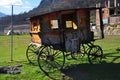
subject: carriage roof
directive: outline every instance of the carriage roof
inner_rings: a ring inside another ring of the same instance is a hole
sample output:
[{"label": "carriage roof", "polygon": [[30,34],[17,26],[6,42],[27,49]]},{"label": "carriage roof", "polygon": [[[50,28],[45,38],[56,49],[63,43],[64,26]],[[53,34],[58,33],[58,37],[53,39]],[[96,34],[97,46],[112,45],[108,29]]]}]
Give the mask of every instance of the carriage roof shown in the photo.
[{"label": "carriage roof", "polygon": [[102,8],[106,6],[102,3],[106,0],[102,1],[103,0],[53,0],[52,3],[48,3],[47,5],[44,3],[50,1],[48,0],[45,0],[41,1],[41,2],[39,6],[39,8],[34,9],[36,10],[36,14],[34,14],[30,17],[32,18],[33,17],[42,15],[54,12],[67,10],[80,9],[93,9]]}]

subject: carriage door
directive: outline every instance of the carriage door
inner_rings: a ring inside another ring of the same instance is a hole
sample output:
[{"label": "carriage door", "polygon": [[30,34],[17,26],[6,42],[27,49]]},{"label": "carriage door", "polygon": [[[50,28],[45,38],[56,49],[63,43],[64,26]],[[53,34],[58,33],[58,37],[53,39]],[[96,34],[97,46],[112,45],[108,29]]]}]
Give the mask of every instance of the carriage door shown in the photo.
[{"label": "carriage door", "polygon": [[79,47],[78,43],[79,45],[79,40],[78,40],[76,32],[77,26],[77,21],[75,11],[74,13],[70,13],[64,14],[62,16],[62,26],[64,31],[63,34],[64,32],[63,38],[64,36],[64,44],[66,52],[75,52],[79,50],[78,45]]}]

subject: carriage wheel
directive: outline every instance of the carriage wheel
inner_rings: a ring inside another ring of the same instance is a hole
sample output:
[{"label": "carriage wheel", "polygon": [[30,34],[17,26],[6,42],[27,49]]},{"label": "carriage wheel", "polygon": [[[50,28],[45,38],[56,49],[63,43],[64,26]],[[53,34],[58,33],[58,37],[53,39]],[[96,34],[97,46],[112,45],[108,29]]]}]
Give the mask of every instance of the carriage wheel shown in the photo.
[{"label": "carriage wheel", "polygon": [[86,56],[84,55],[88,53],[89,47],[89,46],[85,44],[81,44],[80,49],[80,51],[75,53],[71,53],[71,57],[74,59],[84,58],[82,57]]},{"label": "carriage wheel", "polygon": [[50,46],[46,46],[48,47],[44,47],[38,55],[38,63],[39,67],[45,74],[49,75],[49,73],[52,73],[58,69],[62,69],[64,65],[65,61],[65,57],[64,52],[58,51],[59,50],[55,50]]},{"label": "carriage wheel", "polygon": [[100,63],[101,63],[101,62],[103,55],[103,51],[101,47],[97,45],[94,45],[94,47],[93,45],[89,51],[88,55],[88,59],[91,64]]},{"label": "carriage wheel", "polygon": [[91,47],[91,44],[87,43],[88,44],[82,44],[83,48],[82,51],[85,56],[86,53],[87,55]]},{"label": "carriage wheel", "polygon": [[35,44],[30,44],[27,49],[26,51],[26,55],[27,59],[30,63],[34,63],[37,59],[37,56],[39,52],[38,50],[38,46]]}]

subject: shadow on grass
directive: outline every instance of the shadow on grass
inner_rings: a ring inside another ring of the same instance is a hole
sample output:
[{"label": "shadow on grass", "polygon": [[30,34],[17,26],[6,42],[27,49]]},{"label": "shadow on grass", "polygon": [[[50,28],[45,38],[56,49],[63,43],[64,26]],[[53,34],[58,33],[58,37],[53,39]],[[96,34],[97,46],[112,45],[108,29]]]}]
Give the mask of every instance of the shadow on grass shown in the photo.
[{"label": "shadow on grass", "polygon": [[116,51],[114,52],[104,53],[104,56],[107,57],[115,57],[111,55],[118,54],[120,53],[120,51]]},{"label": "shadow on grass", "polygon": [[[62,78],[59,80],[120,80],[120,63],[115,64],[114,61],[117,61],[115,60],[120,59],[119,52],[112,52],[110,53],[105,53],[105,60],[101,63],[103,64],[97,64],[91,65],[93,64],[86,64],[88,63],[84,64],[76,64],[69,66],[65,67],[62,71],[61,69],[61,73],[59,73],[63,75],[57,76]],[[51,79],[54,80],[56,80],[56,78],[54,78],[56,75],[56,73],[51,73],[53,74],[52,76],[49,74],[44,74],[47,76]],[[108,57],[112,58],[111,61],[112,62],[107,63],[107,60],[110,58]],[[33,64],[28,63],[27,65],[30,65],[37,66],[39,65]]]},{"label": "shadow on grass", "polygon": [[119,80],[120,78],[120,64],[109,64],[106,63],[102,64],[94,64],[96,65],[84,64],[75,65],[68,67],[65,68],[65,69],[61,71],[65,76],[65,77],[69,77],[70,79],[68,80]]},{"label": "shadow on grass", "polygon": [[30,66],[38,66],[37,62],[33,63],[28,63],[30,62],[26,63],[23,63]]},{"label": "shadow on grass", "polygon": [[112,63],[116,62],[115,61],[120,59],[120,51],[115,51],[117,52],[106,53],[104,54],[104,58],[108,59],[106,58],[112,58],[111,64]]},{"label": "shadow on grass", "polygon": [[[61,71],[64,75],[64,78],[68,77],[70,78],[66,80],[120,80],[120,61],[116,63],[113,62],[120,59],[120,57],[119,52],[112,52],[110,53],[106,53],[103,61],[102,64],[80,64],[76,65],[68,66]],[[110,57],[110,61],[109,63],[107,62],[109,59]],[[62,79],[65,80],[67,79]]]}]

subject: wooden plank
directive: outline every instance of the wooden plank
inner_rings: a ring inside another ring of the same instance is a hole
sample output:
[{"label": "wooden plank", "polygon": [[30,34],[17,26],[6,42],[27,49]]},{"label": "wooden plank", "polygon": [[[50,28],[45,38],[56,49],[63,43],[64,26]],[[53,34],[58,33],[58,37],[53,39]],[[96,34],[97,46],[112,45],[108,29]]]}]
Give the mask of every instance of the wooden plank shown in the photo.
[{"label": "wooden plank", "polygon": [[41,43],[41,37],[40,39],[39,34],[34,34],[36,33],[33,34],[32,32],[31,37],[31,41],[35,43]]}]

